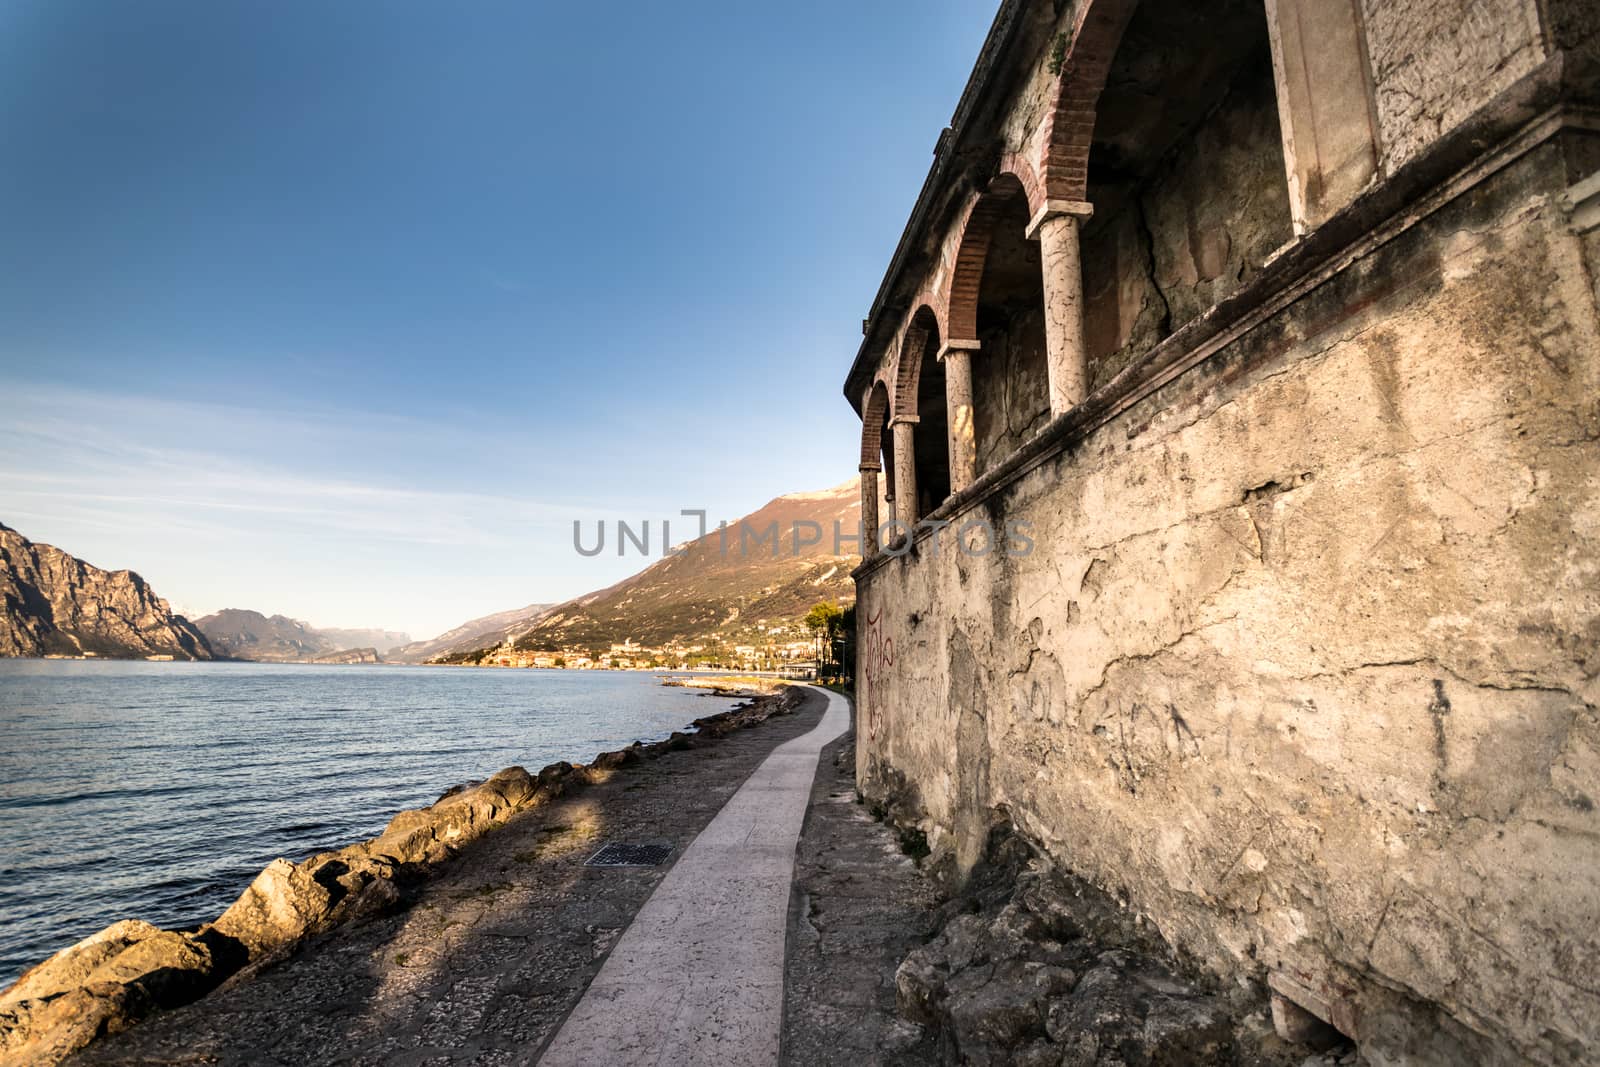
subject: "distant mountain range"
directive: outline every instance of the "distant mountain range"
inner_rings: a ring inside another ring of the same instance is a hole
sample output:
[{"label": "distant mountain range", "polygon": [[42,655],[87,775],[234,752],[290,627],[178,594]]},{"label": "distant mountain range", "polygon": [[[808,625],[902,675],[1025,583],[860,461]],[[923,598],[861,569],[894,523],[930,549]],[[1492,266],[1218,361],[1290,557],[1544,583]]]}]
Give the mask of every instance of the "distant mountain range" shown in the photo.
[{"label": "distant mountain range", "polygon": [[412,663],[422,663],[440,657],[499,645],[530,628],[536,620],[550,610],[551,604],[534,604],[521,608],[500,612],[467,622],[433,639],[406,644],[385,657],[389,660]]},{"label": "distant mountain range", "polygon": [[216,651],[230,658],[262,662],[378,662],[391,650],[410,642],[410,635],[379,630],[318,629],[304,622],[281,615],[266,616],[256,610],[226,609],[195,621]]},{"label": "distant mountain range", "polygon": [[857,479],[825,491],[781,496],[721,532],[715,529],[618,584],[558,605],[534,604],[475,619],[430,640],[412,642],[407,634],[378,630],[318,629],[300,620],[243,609],[226,609],[192,622],[177,614],[133,571],[104,572],[49,545],[36,544],[0,524],[0,656],[93,655],[124,658],[239,659],[268,662],[473,662],[486,650],[510,644],[525,651],[583,649],[602,651],[626,641],[649,647],[678,643],[730,644],[756,640],[778,627],[795,627],[808,608],[820,600],[850,601],[855,594],[850,572],[859,561],[854,545],[834,545],[835,522],[849,534],[855,532],[861,514]]},{"label": "distant mountain range", "polygon": [[169,657],[184,660],[209,660],[219,658],[199,628],[171,610],[138,574],[128,570],[108,571],[91,565],[55,547],[32,542],[13,529],[0,524],[0,654],[5,657],[72,656],[90,655],[111,658]]},{"label": "distant mountain range", "polygon": [[[834,523],[853,535],[860,520],[859,481],[854,479],[826,491],[781,496],[729,526],[725,535],[715,529],[618,584],[545,610],[514,638],[514,648],[531,651],[579,649],[601,650],[628,641],[651,648],[675,642],[728,644],[753,639],[775,626],[796,626],[809,607],[822,600],[851,601],[855,597],[851,571],[860,561],[852,543],[835,552]],[[777,541],[757,541],[776,526]],[[435,656],[460,661],[478,658],[456,654]],[[503,642],[503,638],[477,645],[482,651]],[[796,523],[800,524],[800,546],[796,549]],[[809,543],[821,529],[820,543]]]}]

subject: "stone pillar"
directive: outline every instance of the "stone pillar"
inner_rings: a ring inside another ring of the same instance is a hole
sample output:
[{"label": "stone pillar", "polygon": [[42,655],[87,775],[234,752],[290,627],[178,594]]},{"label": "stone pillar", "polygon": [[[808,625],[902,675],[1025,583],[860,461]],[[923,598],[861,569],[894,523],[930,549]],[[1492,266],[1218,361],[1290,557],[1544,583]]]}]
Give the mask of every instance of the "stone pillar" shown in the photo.
[{"label": "stone pillar", "polygon": [[1057,417],[1080,403],[1087,394],[1087,371],[1084,338],[1084,305],[1079,234],[1080,226],[1092,216],[1093,206],[1084,202],[1051,200],[1032,218],[1026,236],[1041,243],[1048,372],[1051,414]]},{"label": "stone pillar", "polygon": [[895,516],[904,526],[903,532],[909,534],[914,528],[918,518],[917,511],[918,495],[916,481],[914,431],[919,420],[917,416],[899,415],[891,419],[895,473]]},{"label": "stone pillar", "polygon": [[976,450],[971,363],[973,354],[981,348],[977,341],[950,341],[940,351],[937,358],[944,363],[949,435],[949,452],[951,487],[952,494],[958,493],[972,484],[976,477]]},{"label": "stone pillar", "polygon": [[880,523],[878,511],[878,483],[879,467],[863,465],[860,469],[862,537],[861,552],[864,560],[869,561],[877,557],[882,549],[877,535]]}]

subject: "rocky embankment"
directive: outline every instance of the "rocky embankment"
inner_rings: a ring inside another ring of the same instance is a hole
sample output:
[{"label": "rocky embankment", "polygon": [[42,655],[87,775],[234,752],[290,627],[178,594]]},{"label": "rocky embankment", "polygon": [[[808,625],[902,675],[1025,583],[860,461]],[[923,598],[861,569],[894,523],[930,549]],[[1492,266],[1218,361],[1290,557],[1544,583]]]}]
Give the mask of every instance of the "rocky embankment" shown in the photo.
[{"label": "rocky embankment", "polygon": [[131,571],[105,571],[50,545],[34,543],[0,523],[0,657],[20,657],[93,655],[112,658],[168,657],[186,660],[208,660],[217,658],[204,635],[184,617],[173,614],[167,601],[157,596],[143,578]]},{"label": "rocky embankment", "polygon": [[429,808],[399,813],[378,838],[297,862],[274,860],[218,919],[191,931],[166,931],[139,921],[123,921],[49,958],[0,994],[0,1067],[57,1063],[101,1036],[125,1030],[150,1014],[194,1002],[227,981],[237,982],[290,954],[308,938],[351,921],[403,909],[427,880],[470,843],[519,814],[611,777],[632,765],[752,726],[797,708],[802,691],[791,690],[695,722],[696,733],[674,733],[666,740],[603,754],[586,766],[558,762],[533,775],[519,767],[505,769],[488,780],[452,790]]},{"label": "rocky embankment", "polygon": [[1332,1067],[1359,1062],[1356,1049],[1330,1028],[1304,1030],[1297,1045],[1279,1038],[1269,1014],[1265,988],[1218,983],[1175,952],[1154,927],[1116,899],[1053,865],[1002,812],[996,811],[984,854],[972,870],[961,875],[950,852],[930,853],[915,792],[891,774],[874,801],[855,792],[853,743],[836,752],[833,779],[820,778],[797,857],[797,911],[803,918],[788,955],[787,1063],[871,1062],[893,1067],[933,1064],[1164,1067]]}]

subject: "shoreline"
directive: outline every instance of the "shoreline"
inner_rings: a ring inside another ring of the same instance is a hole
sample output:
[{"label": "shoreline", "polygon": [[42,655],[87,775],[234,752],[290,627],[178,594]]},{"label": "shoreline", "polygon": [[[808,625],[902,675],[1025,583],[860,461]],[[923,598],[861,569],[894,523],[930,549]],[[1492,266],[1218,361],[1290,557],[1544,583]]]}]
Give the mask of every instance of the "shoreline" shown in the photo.
[{"label": "shoreline", "polygon": [[167,931],[133,918],[117,922],[28,969],[0,994],[0,1065],[59,1062],[103,1034],[120,1031],[159,1011],[182,1007],[285,958],[312,936],[401,908],[469,845],[518,816],[612,778],[622,769],[696,746],[795,710],[802,690],[788,689],[776,695],[758,695],[729,710],[698,719],[658,741],[637,741],[619,750],[600,753],[588,764],[554,763],[533,774],[520,767],[508,767],[485,780],[453,786],[428,807],[399,812],[377,837],[313,855],[297,864],[281,858],[268,865],[217,919],[192,928]]}]

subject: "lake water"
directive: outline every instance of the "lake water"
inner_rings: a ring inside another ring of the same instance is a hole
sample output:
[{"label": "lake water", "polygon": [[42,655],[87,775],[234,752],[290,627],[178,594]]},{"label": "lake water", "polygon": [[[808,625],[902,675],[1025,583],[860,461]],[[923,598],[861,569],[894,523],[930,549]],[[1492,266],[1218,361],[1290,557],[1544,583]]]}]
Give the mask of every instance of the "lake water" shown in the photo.
[{"label": "lake water", "polygon": [[634,741],[658,739],[698,718],[731,708],[733,701],[660,685],[656,675],[639,673],[343,666],[0,660],[0,988],[48,955],[121,918],[139,918],[173,929],[215,918],[275,856],[296,859],[376,835],[398,810],[428,805],[449,787],[518,764],[533,771],[558,760],[581,762]]}]

